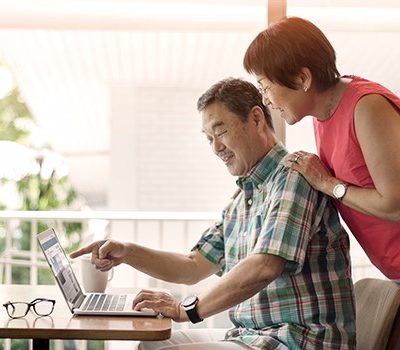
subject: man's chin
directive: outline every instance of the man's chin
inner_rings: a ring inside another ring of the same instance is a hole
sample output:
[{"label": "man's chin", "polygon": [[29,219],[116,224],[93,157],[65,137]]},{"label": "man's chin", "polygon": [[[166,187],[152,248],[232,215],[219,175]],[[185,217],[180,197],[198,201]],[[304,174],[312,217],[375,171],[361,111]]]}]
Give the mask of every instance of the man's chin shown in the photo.
[{"label": "man's chin", "polygon": [[227,164],[227,169],[229,173],[233,176],[238,176],[237,173],[238,172],[234,170],[236,169],[233,169],[229,166]]},{"label": "man's chin", "polygon": [[236,176],[239,177],[245,175],[240,171],[239,171],[236,169],[230,168],[228,165],[227,167],[229,172],[232,176]]}]

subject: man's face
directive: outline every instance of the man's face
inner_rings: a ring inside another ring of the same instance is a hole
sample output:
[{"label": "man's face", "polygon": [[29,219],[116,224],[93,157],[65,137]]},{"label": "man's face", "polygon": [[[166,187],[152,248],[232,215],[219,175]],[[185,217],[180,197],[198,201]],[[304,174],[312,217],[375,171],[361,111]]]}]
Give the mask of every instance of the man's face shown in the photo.
[{"label": "man's face", "polygon": [[242,176],[248,173],[251,169],[258,161],[260,157],[259,136],[257,132],[256,124],[251,116],[251,112],[247,122],[242,122],[238,115],[228,110],[223,104],[217,102],[210,105],[201,112],[202,116],[202,128],[214,152],[225,164],[232,175],[237,176]]}]

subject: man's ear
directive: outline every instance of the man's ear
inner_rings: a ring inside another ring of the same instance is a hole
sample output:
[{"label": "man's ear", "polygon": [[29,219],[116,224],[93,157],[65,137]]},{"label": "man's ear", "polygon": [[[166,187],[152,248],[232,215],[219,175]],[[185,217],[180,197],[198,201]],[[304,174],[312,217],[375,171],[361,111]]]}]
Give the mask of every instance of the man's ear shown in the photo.
[{"label": "man's ear", "polygon": [[312,74],[309,68],[303,67],[300,71],[296,78],[296,84],[301,91],[302,89],[305,93],[306,92],[310,89],[312,82]]},{"label": "man's ear", "polygon": [[250,110],[249,117],[255,124],[257,128],[262,127],[265,120],[265,118],[264,114],[262,110],[259,106],[255,106]]}]

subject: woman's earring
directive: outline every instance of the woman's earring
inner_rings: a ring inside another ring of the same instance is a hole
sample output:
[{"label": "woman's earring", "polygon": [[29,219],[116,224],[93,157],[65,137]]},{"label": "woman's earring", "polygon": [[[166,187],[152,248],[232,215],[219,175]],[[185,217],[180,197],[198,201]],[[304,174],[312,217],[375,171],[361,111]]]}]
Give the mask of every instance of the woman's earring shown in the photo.
[{"label": "woman's earring", "polygon": [[309,88],[306,86],[304,86],[303,90],[304,88],[304,92],[307,92]]}]

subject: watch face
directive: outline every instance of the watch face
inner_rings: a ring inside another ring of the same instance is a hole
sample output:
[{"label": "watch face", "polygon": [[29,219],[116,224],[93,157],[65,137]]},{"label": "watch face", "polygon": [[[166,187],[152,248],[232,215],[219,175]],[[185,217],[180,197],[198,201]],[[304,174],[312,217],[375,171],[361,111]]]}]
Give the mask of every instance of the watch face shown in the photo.
[{"label": "watch face", "polygon": [[343,197],[346,191],[346,187],[342,184],[335,185],[333,193],[335,197],[339,199]]},{"label": "watch face", "polygon": [[197,296],[190,296],[186,297],[182,302],[182,305],[186,307],[188,307],[194,304],[197,300]]}]

